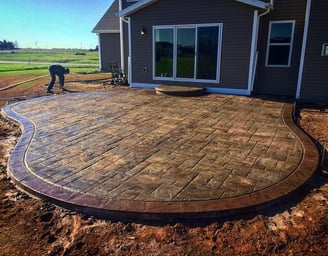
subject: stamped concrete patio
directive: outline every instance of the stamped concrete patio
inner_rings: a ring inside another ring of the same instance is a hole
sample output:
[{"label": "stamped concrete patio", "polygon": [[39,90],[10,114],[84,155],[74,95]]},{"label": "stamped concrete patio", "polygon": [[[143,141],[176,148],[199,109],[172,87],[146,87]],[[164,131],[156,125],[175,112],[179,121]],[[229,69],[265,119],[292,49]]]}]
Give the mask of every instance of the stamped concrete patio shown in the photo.
[{"label": "stamped concrete patio", "polygon": [[21,124],[23,133],[9,160],[9,172],[15,182],[29,192],[68,208],[87,213],[119,218],[202,217],[210,217],[247,210],[252,210],[280,199],[301,187],[312,175],[316,169],[318,161],[318,152],[311,140],[292,121],[293,104],[289,103],[236,96],[208,95],[197,97],[174,97],[159,95],[149,90],[118,89],[101,92],[75,93],[42,97],[9,105],[1,109],[5,115]]}]

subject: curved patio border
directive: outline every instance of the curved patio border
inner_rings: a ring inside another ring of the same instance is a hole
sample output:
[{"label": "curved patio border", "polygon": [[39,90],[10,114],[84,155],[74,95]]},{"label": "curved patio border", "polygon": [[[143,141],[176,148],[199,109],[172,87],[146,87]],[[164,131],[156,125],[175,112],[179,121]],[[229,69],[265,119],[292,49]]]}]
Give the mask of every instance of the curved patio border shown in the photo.
[{"label": "curved patio border", "polygon": [[37,177],[30,172],[25,161],[25,154],[28,149],[35,132],[34,124],[27,118],[21,117],[14,112],[10,106],[6,106],[1,110],[7,117],[14,121],[19,123],[22,129],[22,136],[12,152],[8,164],[8,170],[9,174],[15,183],[24,190],[32,194],[69,209],[94,215],[123,219],[156,219],[164,217],[167,218],[182,218],[213,217],[252,210],[256,210],[256,208],[273,202],[284,197],[298,189],[308,181],[317,169],[319,158],[318,151],[311,138],[304,133],[300,128],[296,126],[292,118],[294,107],[292,103],[285,103],[282,113],[282,118],[287,127],[299,138],[303,148],[303,157],[302,161],[296,169],[286,178],[277,184],[259,191],[244,195],[216,200],[197,201],[151,202],[124,200],[110,200],[106,197],[92,196],[81,193],[69,191],[58,185],[50,183]]}]

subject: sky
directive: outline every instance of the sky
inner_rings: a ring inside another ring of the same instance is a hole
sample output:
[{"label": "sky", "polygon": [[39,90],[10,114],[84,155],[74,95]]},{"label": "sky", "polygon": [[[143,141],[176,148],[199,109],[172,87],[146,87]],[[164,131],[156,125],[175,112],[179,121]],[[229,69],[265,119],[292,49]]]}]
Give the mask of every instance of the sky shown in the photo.
[{"label": "sky", "polygon": [[86,49],[95,48],[98,44],[98,39],[97,35],[91,32],[101,18],[113,2],[113,0],[0,0],[0,41],[7,40],[5,41],[17,42],[19,48],[40,48],[44,49],[59,48],[67,48]]}]

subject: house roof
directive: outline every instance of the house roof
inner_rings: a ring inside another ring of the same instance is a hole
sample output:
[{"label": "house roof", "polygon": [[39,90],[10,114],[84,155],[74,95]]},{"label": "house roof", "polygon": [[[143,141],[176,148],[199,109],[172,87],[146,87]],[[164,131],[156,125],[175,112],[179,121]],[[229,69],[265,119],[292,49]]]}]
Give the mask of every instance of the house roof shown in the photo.
[{"label": "house roof", "polygon": [[119,10],[119,0],[114,0],[114,1],[110,7],[103,16],[97,24],[92,31],[94,33],[119,33],[120,31],[120,27],[119,18],[117,14]]},{"label": "house roof", "polygon": [[[127,16],[156,2],[160,0],[141,0],[136,3],[118,12],[118,14],[120,17]],[[259,1],[261,0],[233,0],[235,1],[252,6],[258,8],[263,9],[267,9],[269,5],[267,2]]]}]

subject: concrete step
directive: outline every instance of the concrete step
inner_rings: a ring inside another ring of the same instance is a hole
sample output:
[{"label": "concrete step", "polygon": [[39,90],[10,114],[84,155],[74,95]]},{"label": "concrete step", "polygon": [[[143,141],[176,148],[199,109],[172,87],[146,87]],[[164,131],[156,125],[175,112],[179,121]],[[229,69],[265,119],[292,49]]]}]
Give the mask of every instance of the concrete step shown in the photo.
[{"label": "concrete step", "polygon": [[157,87],[156,88],[156,92],[157,94],[161,94],[173,96],[181,96],[185,97],[192,96],[199,96],[204,94],[205,92],[205,88],[182,86],[181,86],[161,85]]}]

